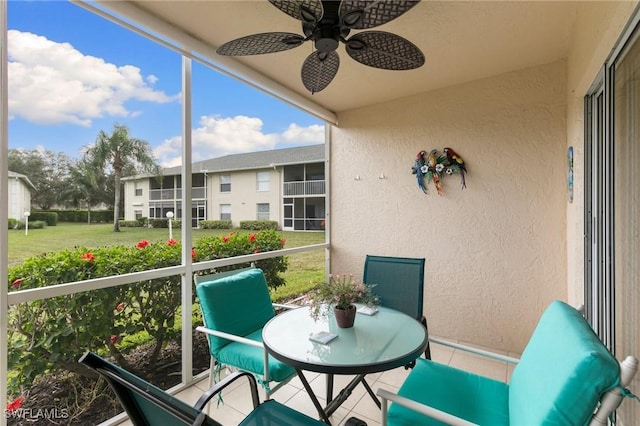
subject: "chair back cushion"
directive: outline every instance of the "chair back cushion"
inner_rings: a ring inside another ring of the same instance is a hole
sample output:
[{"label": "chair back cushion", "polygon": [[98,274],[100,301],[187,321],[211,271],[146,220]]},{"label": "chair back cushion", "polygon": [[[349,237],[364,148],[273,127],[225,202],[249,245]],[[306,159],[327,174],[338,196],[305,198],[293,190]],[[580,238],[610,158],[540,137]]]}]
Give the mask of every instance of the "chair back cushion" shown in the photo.
[{"label": "chair back cushion", "polygon": [[512,375],[509,390],[509,412],[511,425],[585,425],[589,420],[602,394],[617,385],[619,381],[619,364],[595,334],[589,324],[576,309],[560,301],[554,301],[544,312]]},{"label": "chair back cushion", "polygon": [[[229,276],[202,283],[196,286],[196,290],[203,316],[204,324],[207,328],[241,336],[246,336],[253,332],[262,328],[266,322],[275,315],[264,274],[260,268],[254,268]],[[230,343],[229,340],[209,335],[209,340],[211,353],[215,358],[219,349]]]},{"label": "chair back cushion", "polygon": [[363,277],[363,282],[369,285],[374,285],[372,292],[379,297],[381,305],[397,310],[417,319],[421,319],[423,312],[424,258],[408,258],[366,255]]}]

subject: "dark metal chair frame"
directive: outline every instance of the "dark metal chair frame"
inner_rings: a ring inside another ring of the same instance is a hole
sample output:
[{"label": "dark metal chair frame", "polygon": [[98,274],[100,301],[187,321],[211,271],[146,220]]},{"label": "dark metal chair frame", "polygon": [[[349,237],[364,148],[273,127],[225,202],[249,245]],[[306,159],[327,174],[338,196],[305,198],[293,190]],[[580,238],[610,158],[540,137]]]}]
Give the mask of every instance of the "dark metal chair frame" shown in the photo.
[{"label": "dark metal chair frame", "polygon": [[[92,352],[88,352],[80,358],[79,362],[94,370],[107,380],[134,425],[157,426],[177,425],[208,426],[223,426],[203,411],[208,402],[235,381],[243,377],[249,380],[253,406],[253,410],[240,425],[276,424],[285,425],[291,424],[315,426],[324,424],[318,421],[285,406],[274,400],[268,400],[260,404],[256,379],[251,373],[238,371],[226,377],[202,395],[193,407],[129,372],[109,362]],[[162,425],[150,419],[141,405],[142,400],[150,403],[154,409],[154,416],[158,415],[158,409],[163,414]],[[274,424],[273,418],[278,418]]]}]

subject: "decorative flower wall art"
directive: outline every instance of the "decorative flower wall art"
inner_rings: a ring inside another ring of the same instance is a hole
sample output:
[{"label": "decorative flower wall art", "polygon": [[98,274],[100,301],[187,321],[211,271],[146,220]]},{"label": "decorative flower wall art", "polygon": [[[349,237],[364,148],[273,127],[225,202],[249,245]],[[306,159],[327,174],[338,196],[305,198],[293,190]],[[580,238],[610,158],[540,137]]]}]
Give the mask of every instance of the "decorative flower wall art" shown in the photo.
[{"label": "decorative flower wall art", "polygon": [[417,176],[418,187],[426,194],[427,192],[427,185],[431,180],[434,184],[438,195],[442,195],[442,181],[444,177],[448,175],[459,174],[461,181],[461,189],[466,188],[465,174],[467,173],[466,166],[461,156],[456,153],[452,148],[445,147],[441,155],[436,149],[432,149],[428,154],[426,151],[421,151],[417,154],[414,165],[411,172]]}]

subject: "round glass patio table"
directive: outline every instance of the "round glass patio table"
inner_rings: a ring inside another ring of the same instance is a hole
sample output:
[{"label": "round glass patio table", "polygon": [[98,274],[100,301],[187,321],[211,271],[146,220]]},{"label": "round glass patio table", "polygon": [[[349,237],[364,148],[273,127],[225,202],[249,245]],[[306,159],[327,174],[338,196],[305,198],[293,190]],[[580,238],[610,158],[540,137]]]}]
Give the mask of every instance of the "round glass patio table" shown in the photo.
[{"label": "round glass patio table", "polygon": [[[308,306],[279,313],[263,327],[263,342],[268,352],[275,358],[297,369],[330,374],[364,374],[385,371],[409,364],[423,353],[428,343],[428,337],[425,327],[415,319],[401,312],[383,307],[378,307],[378,312],[373,315],[357,313],[354,326],[346,329],[338,328],[332,310],[327,317],[316,321],[312,318]],[[326,344],[318,343],[310,340],[310,336],[321,331],[336,333],[338,337]]]}]

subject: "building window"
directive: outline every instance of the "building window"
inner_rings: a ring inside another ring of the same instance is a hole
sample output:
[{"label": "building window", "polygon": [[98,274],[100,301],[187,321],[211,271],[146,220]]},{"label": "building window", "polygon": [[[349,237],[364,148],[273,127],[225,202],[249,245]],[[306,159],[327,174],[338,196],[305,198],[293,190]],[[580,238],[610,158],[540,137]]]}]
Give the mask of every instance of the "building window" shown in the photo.
[{"label": "building window", "polygon": [[258,172],[256,173],[257,183],[257,191],[262,192],[269,191],[270,189],[270,173],[266,171],[261,171],[263,172]]},{"label": "building window", "polygon": [[135,196],[142,196],[143,194],[143,190],[141,186],[140,188],[140,184],[139,182],[135,182]]},{"label": "building window", "polygon": [[220,220],[231,220],[231,205],[229,204],[221,204],[220,207]]},{"label": "building window", "polygon": [[134,212],[135,218],[136,220],[141,218],[142,216],[142,210],[135,210]]},{"label": "building window", "polygon": [[257,220],[269,220],[270,218],[270,204],[268,203],[258,203],[257,206]]},{"label": "building window", "polygon": [[227,174],[228,175],[220,175],[220,192],[230,192],[231,190],[231,176]]}]

